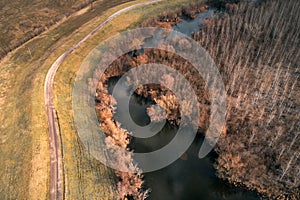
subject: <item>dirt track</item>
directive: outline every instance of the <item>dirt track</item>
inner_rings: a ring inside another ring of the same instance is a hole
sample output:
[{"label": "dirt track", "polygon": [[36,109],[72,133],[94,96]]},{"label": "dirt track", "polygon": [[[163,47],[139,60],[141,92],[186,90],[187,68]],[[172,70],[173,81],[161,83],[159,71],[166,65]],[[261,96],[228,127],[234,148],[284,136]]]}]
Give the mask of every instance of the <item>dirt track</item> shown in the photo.
[{"label": "dirt track", "polygon": [[48,125],[50,149],[50,195],[50,200],[59,200],[63,199],[63,173],[61,145],[61,141],[59,131],[57,128],[55,118],[56,118],[54,105],[53,100],[53,86],[54,78],[58,69],[62,63],[66,58],[69,55],[84,42],[94,34],[102,28],[109,22],[117,16],[125,12],[140,6],[150,4],[161,0],[152,0],[149,1],[133,5],[125,8],[113,14],[109,17],[81,40],[60,56],[52,65],[47,74],[44,85],[44,94],[46,110]]}]

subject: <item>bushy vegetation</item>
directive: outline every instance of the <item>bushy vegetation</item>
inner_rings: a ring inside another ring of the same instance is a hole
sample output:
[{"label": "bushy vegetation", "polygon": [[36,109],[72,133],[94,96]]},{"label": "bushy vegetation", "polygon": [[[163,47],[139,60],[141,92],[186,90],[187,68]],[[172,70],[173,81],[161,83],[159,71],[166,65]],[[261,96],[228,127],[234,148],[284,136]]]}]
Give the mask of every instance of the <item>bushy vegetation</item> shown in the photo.
[{"label": "bushy vegetation", "polygon": [[98,85],[96,96],[96,110],[97,110],[100,122],[100,125],[103,131],[107,136],[105,142],[108,149],[110,153],[122,160],[122,162],[118,161],[110,161],[113,162],[117,162],[121,169],[125,169],[132,168],[132,171],[136,171],[136,173],[129,173],[118,171],[114,171],[119,180],[117,184],[117,199],[132,199],[142,200],[147,197],[148,191],[143,188],[142,171],[133,163],[133,159],[131,154],[127,155],[124,154],[120,155],[116,154],[117,151],[115,151],[116,147],[120,147],[125,150],[129,151],[128,147],[127,147],[130,141],[129,134],[125,129],[121,128],[120,124],[113,119],[115,101],[112,96],[108,94],[107,88],[102,84],[107,81],[107,77],[103,76],[102,81]]},{"label": "bushy vegetation", "polygon": [[[165,51],[157,49],[145,49],[144,52],[132,57],[128,55],[137,53],[131,52],[119,58],[113,62],[99,82],[96,95],[96,109],[98,112],[98,116],[102,130],[107,134],[106,143],[106,147],[110,149],[113,155],[115,147],[121,147],[129,151],[128,145],[132,136],[120,126],[119,122],[114,120],[114,106],[117,102],[113,98],[107,91],[107,80],[111,77],[121,76],[129,70],[142,64],[155,63],[160,63],[171,67],[177,70],[189,80],[198,97],[199,107],[201,111],[199,122],[199,132],[204,133],[209,124],[209,117],[210,113],[209,102],[209,96],[203,80],[190,63],[175,54]],[[176,126],[181,124],[180,117],[185,116],[190,117],[190,122],[194,115],[193,108],[187,102],[183,105],[179,105],[176,96],[169,89],[154,84],[150,84],[139,87],[135,92],[137,94],[153,100],[168,111],[166,112],[169,123]],[[116,171],[116,175],[120,178],[118,185],[118,190],[121,198],[128,196],[138,199],[142,199],[149,192],[143,188],[142,171],[136,174],[124,173]],[[176,81],[166,73],[161,74],[166,86],[172,84],[179,88],[176,90],[183,92],[183,95],[189,98],[190,94],[188,89],[182,88],[183,83]],[[122,160],[122,162],[118,161],[118,165],[126,167],[134,167],[132,158],[125,155],[114,155]],[[140,76],[158,76],[156,71],[150,69],[138,74]],[[137,86],[132,80],[129,76],[127,80],[130,84]],[[179,38],[179,44],[187,44]],[[151,109],[148,109],[149,114],[151,117]],[[157,121],[161,120],[158,116]],[[138,172],[140,170],[136,168]]]},{"label": "bushy vegetation", "polygon": [[203,1],[192,1],[187,3],[183,6],[172,9],[165,10],[164,12],[158,15],[149,18],[143,21],[141,24],[142,27],[156,27],[158,26],[171,29],[171,25],[179,23],[182,17],[185,16],[191,18],[191,19],[196,17],[198,12],[205,12],[206,8],[208,8],[207,4],[203,3]]}]

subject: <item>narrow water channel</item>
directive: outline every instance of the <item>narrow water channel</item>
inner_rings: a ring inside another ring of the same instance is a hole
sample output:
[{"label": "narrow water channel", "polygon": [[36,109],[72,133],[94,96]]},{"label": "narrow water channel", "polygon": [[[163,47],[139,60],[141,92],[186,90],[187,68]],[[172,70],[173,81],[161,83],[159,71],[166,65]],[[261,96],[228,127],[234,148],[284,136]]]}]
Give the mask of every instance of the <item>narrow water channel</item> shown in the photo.
[{"label": "narrow water channel", "polygon": [[186,16],[183,16],[180,22],[180,23],[177,24],[172,26],[173,30],[183,33],[189,36],[191,36],[191,33],[194,32],[199,31],[200,27],[205,24],[205,20],[211,18],[214,14],[216,11],[217,10],[212,8],[210,9],[209,9],[205,12],[203,12],[199,13],[195,19],[191,19]]}]

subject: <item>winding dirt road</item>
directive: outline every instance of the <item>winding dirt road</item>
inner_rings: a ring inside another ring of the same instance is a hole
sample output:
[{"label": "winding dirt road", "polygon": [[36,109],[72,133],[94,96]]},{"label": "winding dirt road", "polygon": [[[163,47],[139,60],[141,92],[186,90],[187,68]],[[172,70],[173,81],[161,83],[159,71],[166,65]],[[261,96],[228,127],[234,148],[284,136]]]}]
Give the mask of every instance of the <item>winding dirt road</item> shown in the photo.
[{"label": "winding dirt road", "polygon": [[50,148],[50,189],[50,200],[59,200],[63,199],[63,176],[62,153],[61,140],[58,128],[57,127],[55,118],[56,118],[55,110],[53,100],[53,88],[54,78],[58,69],[62,63],[66,58],[69,55],[84,42],[103,27],[103,26],[109,22],[117,16],[125,12],[140,6],[150,4],[161,0],[153,0],[145,2],[136,4],[125,8],[115,13],[109,17],[81,40],[60,56],[52,65],[47,74],[44,85],[44,95],[48,125],[48,129]]}]

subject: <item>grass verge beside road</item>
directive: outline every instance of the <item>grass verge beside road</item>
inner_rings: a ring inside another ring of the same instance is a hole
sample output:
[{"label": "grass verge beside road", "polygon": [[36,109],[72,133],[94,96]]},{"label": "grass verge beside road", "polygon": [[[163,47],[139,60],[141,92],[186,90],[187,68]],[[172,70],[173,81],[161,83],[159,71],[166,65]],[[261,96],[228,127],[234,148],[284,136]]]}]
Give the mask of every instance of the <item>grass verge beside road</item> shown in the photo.
[{"label": "grass verge beside road", "polygon": [[0,129],[0,161],[3,165],[0,169],[0,199],[48,199],[49,167],[49,155],[48,132],[45,113],[44,99],[43,94],[45,76],[49,68],[56,58],[77,41],[77,38],[72,35],[78,28],[91,20],[103,15],[105,11],[129,0],[116,1],[105,1],[105,4],[95,4],[95,8],[81,15],[74,15],[57,27],[32,40],[16,50],[3,59],[0,64],[0,107],[1,113],[0,118],[1,122]]}]

